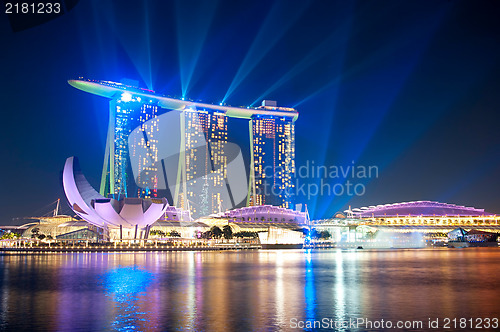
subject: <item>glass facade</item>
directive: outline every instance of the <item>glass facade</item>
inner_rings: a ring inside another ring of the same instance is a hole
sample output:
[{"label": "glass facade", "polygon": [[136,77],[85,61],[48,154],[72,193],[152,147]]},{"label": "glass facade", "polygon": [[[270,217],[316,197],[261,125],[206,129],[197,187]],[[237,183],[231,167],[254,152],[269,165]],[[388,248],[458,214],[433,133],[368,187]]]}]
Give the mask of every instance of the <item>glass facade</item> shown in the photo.
[{"label": "glass facade", "polygon": [[257,115],[252,120],[252,132],[253,166],[255,186],[255,192],[250,201],[250,205],[272,205],[287,208],[292,208],[292,191],[294,187],[292,177],[295,171],[295,141],[294,124],[291,118],[267,116]]},{"label": "glass facade", "polygon": [[96,231],[92,230],[88,228],[84,228],[79,230],[63,234],[56,236],[57,240],[99,240],[103,238],[102,232],[100,233]]},{"label": "glass facade", "polygon": [[[159,108],[155,105],[142,102],[139,97],[125,100],[118,99],[110,101],[110,128],[108,134],[107,147],[101,187],[101,195],[106,196],[112,196],[117,199],[128,197],[157,197],[157,177],[158,171],[155,165],[158,160],[157,139],[158,126],[151,125],[145,126],[146,122],[157,117]],[[136,149],[142,147],[148,150],[148,154],[139,160],[138,175],[135,179],[130,162],[131,154],[134,154]],[[139,141],[129,142],[129,136],[135,128],[141,128],[144,134]]]},{"label": "glass facade", "polygon": [[138,129],[142,132],[142,136],[134,136],[129,139],[129,149],[131,156],[135,156],[137,148],[147,152],[142,158],[138,158],[137,173],[135,180],[137,186],[136,191],[137,196],[145,198],[154,197],[158,197],[159,179],[159,141],[160,137],[159,118],[157,117],[158,111],[157,107],[153,105],[143,105],[140,110],[139,121],[140,124],[136,130]]},{"label": "glass facade", "polygon": [[184,153],[185,173],[184,181],[185,185],[182,198],[181,207],[185,209],[189,208],[193,217],[208,215],[218,212],[221,207],[226,205],[224,194],[226,188],[227,166],[227,157],[226,152],[228,135],[227,130],[228,120],[224,113],[204,109],[202,110],[187,110],[183,113],[185,149]]}]

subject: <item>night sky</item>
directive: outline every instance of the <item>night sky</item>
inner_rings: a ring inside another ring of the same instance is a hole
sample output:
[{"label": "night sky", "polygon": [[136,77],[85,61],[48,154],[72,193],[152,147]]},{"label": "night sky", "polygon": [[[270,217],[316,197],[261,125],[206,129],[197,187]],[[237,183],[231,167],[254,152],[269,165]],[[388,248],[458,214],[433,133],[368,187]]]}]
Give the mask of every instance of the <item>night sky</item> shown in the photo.
[{"label": "night sky", "polygon": [[[75,155],[79,157],[83,171],[95,188],[99,187],[108,118],[108,100],[74,89],[66,83],[68,79],[80,77],[116,81],[126,78],[138,80],[141,85],[163,94],[237,106],[256,105],[264,98],[278,101],[279,106],[296,107],[300,114],[296,124],[296,163],[332,166],[375,166],[379,168],[378,178],[353,180],[365,186],[365,195],[316,195],[312,197],[297,197],[296,202],[307,203],[312,218],[328,217],[347,208],[415,200],[431,200],[483,208],[489,212],[500,213],[500,3],[496,1],[260,1],[81,1],[71,11],[48,22],[25,30],[14,32],[5,13],[0,15],[2,125],[1,129],[0,224],[22,224],[22,220],[12,220],[48,212],[45,205],[64,197],[59,177],[66,158]],[[326,183],[344,185],[346,178],[329,178]],[[304,185],[321,183],[319,178],[301,180]]]}]

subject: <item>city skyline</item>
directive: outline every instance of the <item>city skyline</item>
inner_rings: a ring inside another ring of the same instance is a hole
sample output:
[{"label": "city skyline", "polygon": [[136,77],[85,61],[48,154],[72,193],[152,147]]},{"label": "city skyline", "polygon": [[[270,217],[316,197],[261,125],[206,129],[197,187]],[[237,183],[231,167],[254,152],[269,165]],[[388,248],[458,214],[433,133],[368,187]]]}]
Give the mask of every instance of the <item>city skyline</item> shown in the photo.
[{"label": "city skyline", "polygon": [[[299,109],[301,118],[295,125],[295,169],[307,164],[331,166],[377,166],[379,177],[355,180],[366,189],[364,195],[299,195],[296,200],[307,204],[312,218],[328,217],[347,208],[405,201],[432,200],[482,208],[493,213],[499,213],[499,133],[495,125],[499,120],[498,76],[500,69],[497,8],[493,2],[484,2],[479,6],[467,1],[438,1],[431,3],[390,1],[384,6],[369,2],[335,2],[307,1],[289,5],[283,2],[233,2],[222,1],[197,6],[179,1],[143,5],[128,2],[118,5],[110,1],[78,3],[71,11],[46,23],[18,32],[12,31],[5,15],[1,17],[2,43],[9,46],[4,56],[2,91],[6,128],[1,134],[3,145],[1,216],[4,224],[18,223],[11,219],[30,216],[47,204],[63,196],[58,173],[67,156],[78,155],[91,183],[99,189],[108,124],[108,100],[91,98],[67,86],[66,79],[80,76],[118,81],[124,77],[139,80],[139,86],[189,99],[256,107],[263,99],[276,100],[282,105]],[[235,119],[235,135],[247,140],[248,122]],[[321,178],[302,179],[303,184],[321,184]],[[332,186],[351,179],[322,179]],[[30,45],[33,52],[23,52],[25,45]],[[246,164],[251,157],[243,154]],[[30,196],[29,204],[22,198]]]},{"label": "city skyline", "polygon": [[10,331],[107,331],[188,331],[388,330],[493,329],[499,327],[500,239],[500,0],[236,0],[63,0],[54,2],[8,1],[0,17],[1,71],[0,246],[2,305],[0,327]]}]

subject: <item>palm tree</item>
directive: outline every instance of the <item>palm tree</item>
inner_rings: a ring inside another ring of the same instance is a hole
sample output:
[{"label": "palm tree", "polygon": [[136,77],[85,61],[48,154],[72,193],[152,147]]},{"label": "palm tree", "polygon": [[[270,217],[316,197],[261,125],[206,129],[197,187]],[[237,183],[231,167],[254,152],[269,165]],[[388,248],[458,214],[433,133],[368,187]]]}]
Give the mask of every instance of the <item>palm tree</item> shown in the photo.
[{"label": "palm tree", "polygon": [[173,230],[169,232],[169,236],[172,237],[181,237],[181,234],[176,231],[177,230]]},{"label": "palm tree", "polygon": [[216,239],[220,238],[223,234],[222,230],[217,226],[213,226],[210,230],[214,239],[215,237]]},{"label": "palm tree", "polygon": [[37,238],[39,233],[39,229],[40,228],[36,227],[32,229],[31,230],[32,236],[30,237],[34,238]]},{"label": "palm tree", "polygon": [[223,232],[224,237],[226,240],[231,239],[233,238],[233,234],[231,226],[227,225],[225,225],[222,232]]}]

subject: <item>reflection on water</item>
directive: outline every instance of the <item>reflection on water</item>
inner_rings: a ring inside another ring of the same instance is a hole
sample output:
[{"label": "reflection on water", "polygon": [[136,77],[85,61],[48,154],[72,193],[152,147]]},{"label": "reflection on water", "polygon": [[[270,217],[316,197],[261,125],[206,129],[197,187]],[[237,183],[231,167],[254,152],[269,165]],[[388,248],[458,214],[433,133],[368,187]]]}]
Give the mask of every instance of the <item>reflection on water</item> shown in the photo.
[{"label": "reflection on water", "polygon": [[145,291],[149,285],[153,280],[153,276],[150,272],[145,271],[134,265],[135,266],[119,267],[112,269],[105,274],[103,279],[103,283],[106,290],[106,295],[110,296],[116,304],[117,311],[116,318],[111,324],[114,329],[118,331],[143,331],[146,327],[141,323],[148,322],[147,315],[149,311],[141,311],[138,303],[140,298],[146,295]]},{"label": "reflection on water", "polygon": [[315,313],[316,301],[315,292],[316,292],[314,284],[314,272],[312,260],[312,252],[311,254],[312,249],[305,249],[305,284],[304,295],[306,306],[306,320],[315,321]]},{"label": "reflection on water", "polygon": [[345,287],[344,282],[343,259],[344,254],[338,251],[335,257],[335,281],[333,287],[335,296],[334,300],[335,305],[333,306],[335,311],[333,316],[340,321],[346,321],[347,317],[345,315],[346,306],[345,301]]},{"label": "reflection on water", "polygon": [[[373,320],[424,320],[448,317],[500,317],[500,292],[497,286],[500,281],[500,250],[493,248],[469,248],[460,250],[439,249],[407,250],[273,250],[226,252],[111,253],[44,254],[34,255],[0,255],[0,263],[3,268],[0,274],[0,330],[89,331],[174,331],[178,330],[201,331],[291,331],[291,321],[332,319],[338,321],[361,318]],[[337,330],[357,330],[350,327]]]}]

